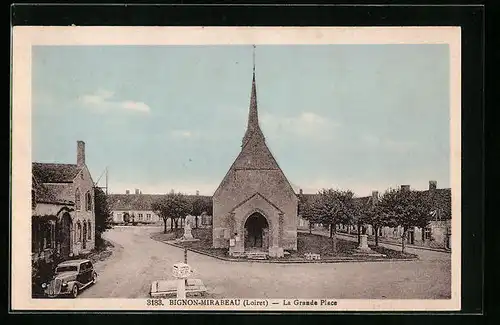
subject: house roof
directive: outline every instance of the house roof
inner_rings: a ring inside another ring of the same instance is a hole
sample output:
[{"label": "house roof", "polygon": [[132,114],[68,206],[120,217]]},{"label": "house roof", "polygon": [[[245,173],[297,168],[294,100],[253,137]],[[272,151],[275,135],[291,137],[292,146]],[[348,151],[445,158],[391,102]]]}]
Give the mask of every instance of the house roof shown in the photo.
[{"label": "house roof", "polygon": [[451,219],[451,188],[444,188],[442,189],[437,189],[430,191],[429,190],[421,191],[419,192],[423,195],[430,195],[431,199],[431,203],[433,206],[433,212],[437,210],[439,215],[434,217],[444,220]]},{"label": "house roof", "polygon": [[[152,206],[153,202],[154,202],[162,197],[166,196],[166,194],[108,194],[108,203],[111,210],[125,211],[132,210],[141,210],[145,211],[152,210]],[[197,198],[211,201],[211,196],[193,195],[185,195],[186,199],[192,202]]]},{"label": "house roof", "polygon": [[38,182],[33,182],[32,187],[35,191],[35,201],[38,203],[61,204],[66,205],[74,205],[74,202],[63,195],[64,187],[52,184],[42,184]]},{"label": "house roof", "polygon": [[34,162],[32,165],[32,171],[33,175],[39,182],[44,183],[67,183],[72,182],[81,170],[81,168],[75,164],[69,164],[47,163],[38,163]]}]

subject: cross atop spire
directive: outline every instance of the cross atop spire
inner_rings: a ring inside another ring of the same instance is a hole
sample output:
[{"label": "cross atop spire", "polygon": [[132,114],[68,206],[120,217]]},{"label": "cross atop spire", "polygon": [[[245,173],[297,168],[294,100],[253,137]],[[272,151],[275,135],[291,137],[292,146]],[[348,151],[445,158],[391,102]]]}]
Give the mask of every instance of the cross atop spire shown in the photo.
[{"label": "cross atop spire", "polygon": [[255,134],[260,135],[263,139],[263,135],[259,125],[258,117],[257,102],[256,84],[255,77],[255,45],[253,45],[253,70],[252,83],[250,103],[248,123],[246,132],[242,142],[243,147],[249,139]]},{"label": "cross atop spire", "polygon": [[253,46],[253,74],[255,77],[255,50],[256,46],[254,44]]}]

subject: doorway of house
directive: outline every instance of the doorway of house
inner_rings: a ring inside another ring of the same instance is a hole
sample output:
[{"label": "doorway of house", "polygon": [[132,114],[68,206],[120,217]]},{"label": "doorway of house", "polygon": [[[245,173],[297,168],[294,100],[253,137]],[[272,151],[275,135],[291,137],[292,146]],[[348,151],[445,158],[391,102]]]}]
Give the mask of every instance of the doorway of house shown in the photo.
[{"label": "doorway of house", "polygon": [[86,249],[87,232],[87,222],[84,221],[83,224],[83,230],[82,247],[84,249]]},{"label": "doorway of house", "polygon": [[414,230],[412,229],[408,231],[408,240],[409,244],[413,245],[414,243]]},{"label": "doorway of house", "polygon": [[61,219],[61,231],[60,235],[61,241],[61,253],[62,257],[66,258],[69,257],[71,250],[71,234],[72,222],[70,214],[66,212],[67,213],[64,213]]},{"label": "doorway of house", "polygon": [[264,250],[268,248],[268,233],[269,225],[266,218],[260,213],[256,212],[251,215],[245,222],[245,250]]}]

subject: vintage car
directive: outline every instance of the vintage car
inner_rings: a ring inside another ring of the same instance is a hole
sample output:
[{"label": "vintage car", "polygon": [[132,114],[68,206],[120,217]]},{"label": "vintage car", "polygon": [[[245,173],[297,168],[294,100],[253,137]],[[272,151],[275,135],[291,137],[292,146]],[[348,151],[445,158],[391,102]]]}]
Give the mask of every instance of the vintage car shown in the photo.
[{"label": "vintage car", "polygon": [[92,262],[86,259],[81,259],[77,260],[71,260],[65,261],[57,265],[54,276],[49,283],[43,283],[42,287],[45,293],[48,297],[55,297],[68,295],[74,298],[78,296],[79,292],[92,284],[95,284],[97,280],[97,274],[94,269]]}]

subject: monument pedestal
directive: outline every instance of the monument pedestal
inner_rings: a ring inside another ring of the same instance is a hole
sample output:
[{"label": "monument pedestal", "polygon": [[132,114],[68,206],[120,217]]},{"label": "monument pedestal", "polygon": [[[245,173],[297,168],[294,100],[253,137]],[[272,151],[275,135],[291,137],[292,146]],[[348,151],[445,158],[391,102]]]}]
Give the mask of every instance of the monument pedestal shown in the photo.
[{"label": "monument pedestal", "polygon": [[184,233],[182,237],[176,240],[176,241],[181,242],[188,242],[199,241],[199,239],[194,238],[191,231],[191,227],[189,223],[187,221],[186,224],[184,227]]},{"label": "monument pedestal", "polygon": [[368,236],[366,235],[361,235],[360,238],[360,243],[358,247],[358,250],[365,251],[371,251],[371,250],[368,245]]},{"label": "monument pedestal", "polygon": [[372,250],[368,245],[368,235],[364,234],[366,235],[360,235],[360,243],[356,250],[354,251],[358,252],[353,254],[355,255],[361,255],[380,256],[386,256],[384,255]]}]

